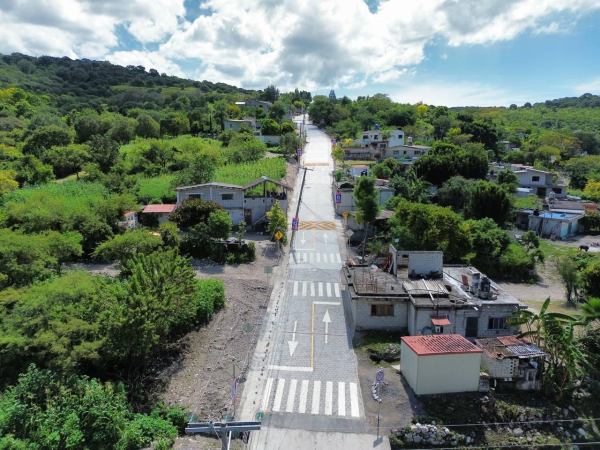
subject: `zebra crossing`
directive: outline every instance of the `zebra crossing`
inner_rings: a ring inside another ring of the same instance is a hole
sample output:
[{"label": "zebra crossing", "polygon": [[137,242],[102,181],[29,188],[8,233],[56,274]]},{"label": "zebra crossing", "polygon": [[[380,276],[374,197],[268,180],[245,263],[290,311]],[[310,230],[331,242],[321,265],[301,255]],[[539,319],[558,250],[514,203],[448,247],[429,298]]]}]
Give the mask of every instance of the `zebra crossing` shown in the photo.
[{"label": "zebra crossing", "polygon": [[291,260],[293,264],[300,264],[304,263],[311,264],[317,264],[321,263],[330,264],[340,264],[342,263],[340,254],[336,252],[308,252],[292,251]]},{"label": "zebra crossing", "polygon": [[321,282],[303,281],[288,281],[293,285],[292,290],[293,296],[312,297],[332,297],[341,298],[341,292],[340,283]]},{"label": "zebra crossing", "polygon": [[348,414],[357,419],[360,415],[358,387],[356,383],[340,381],[336,383],[332,381],[287,379],[281,378],[268,378],[261,404],[261,410],[266,411],[320,415],[324,415],[344,417]]}]

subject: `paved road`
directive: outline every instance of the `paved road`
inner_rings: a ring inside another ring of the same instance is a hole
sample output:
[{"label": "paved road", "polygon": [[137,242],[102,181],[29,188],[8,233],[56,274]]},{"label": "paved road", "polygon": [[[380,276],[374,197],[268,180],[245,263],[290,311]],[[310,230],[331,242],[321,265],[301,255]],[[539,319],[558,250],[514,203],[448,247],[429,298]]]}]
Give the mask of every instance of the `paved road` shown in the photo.
[{"label": "paved road", "polygon": [[330,449],[336,439],[343,449],[362,448],[367,441],[376,446],[374,436],[364,434],[354,440],[360,447],[348,445],[353,439],[343,433],[365,433],[364,414],[353,349],[345,318],[340,270],[345,257],[340,219],[335,217],[333,205],[331,144],[327,135],[311,125],[306,125],[308,143],[301,162],[308,169],[299,212],[300,226],[292,243],[277,318],[273,321],[270,341],[266,346],[272,346],[261,381],[262,392],[253,401],[265,414],[262,431],[253,436],[253,449],[280,448],[316,448],[312,439],[306,441],[301,436],[316,436],[320,433],[327,433]]}]

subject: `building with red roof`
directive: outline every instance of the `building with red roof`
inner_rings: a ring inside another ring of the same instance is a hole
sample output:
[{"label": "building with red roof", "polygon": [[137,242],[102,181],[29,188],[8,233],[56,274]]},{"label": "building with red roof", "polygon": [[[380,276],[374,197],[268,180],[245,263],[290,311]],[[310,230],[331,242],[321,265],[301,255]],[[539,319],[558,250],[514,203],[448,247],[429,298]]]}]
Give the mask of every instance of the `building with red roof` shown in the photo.
[{"label": "building with red roof", "polygon": [[483,350],[472,343],[462,336],[457,334],[439,334],[435,335],[405,336],[401,338],[401,370],[404,377],[417,395],[465,392],[479,391],[480,366]]}]

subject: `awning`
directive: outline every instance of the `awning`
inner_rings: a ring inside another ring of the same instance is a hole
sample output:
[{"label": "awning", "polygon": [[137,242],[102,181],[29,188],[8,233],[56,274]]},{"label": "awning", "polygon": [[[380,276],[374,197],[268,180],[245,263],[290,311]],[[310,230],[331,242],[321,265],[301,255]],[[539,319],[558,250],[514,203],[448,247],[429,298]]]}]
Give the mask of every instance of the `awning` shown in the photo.
[{"label": "awning", "polygon": [[431,317],[431,320],[434,325],[439,326],[443,326],[450,325],[451,323],[448,318],[444,317]]}]

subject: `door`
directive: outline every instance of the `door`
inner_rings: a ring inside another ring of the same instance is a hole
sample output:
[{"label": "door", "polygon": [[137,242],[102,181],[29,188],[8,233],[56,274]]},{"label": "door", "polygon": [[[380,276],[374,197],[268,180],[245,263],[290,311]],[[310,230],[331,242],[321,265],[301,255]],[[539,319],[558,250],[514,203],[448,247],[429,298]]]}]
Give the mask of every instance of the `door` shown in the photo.
[{"label": "door", "polygon": [[251,225],[252,223],[252,213],[251,209],[245,209],[244,212],[244,220],[247,225]]},{"label": "door", "polygon": [[477,338],[478,334],[478,317],[467,317],[465,335],[466,338]]}]

